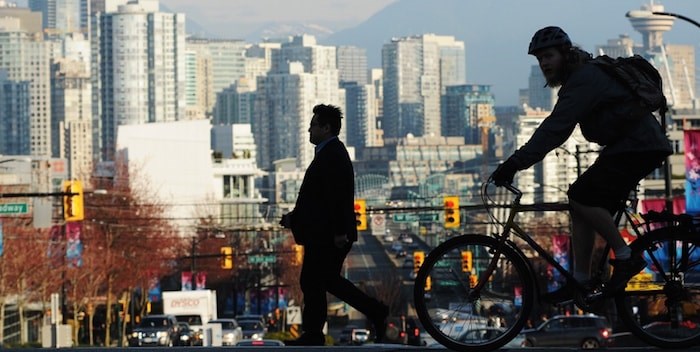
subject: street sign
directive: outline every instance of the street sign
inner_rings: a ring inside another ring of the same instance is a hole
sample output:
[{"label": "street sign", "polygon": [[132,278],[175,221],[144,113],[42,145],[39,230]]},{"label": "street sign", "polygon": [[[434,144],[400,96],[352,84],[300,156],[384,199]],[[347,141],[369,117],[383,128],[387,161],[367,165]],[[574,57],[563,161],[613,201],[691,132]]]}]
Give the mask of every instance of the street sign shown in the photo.
[{"label": "street sign", "polygon": [[27,203],[6,203],[4,204],[0,204],[0,214],[24,214],[28,212],[28,207]]},{"label": "street sign", "polygon": [[414,214],[406,214],[401,213],[397,214],[393,214],[393,220],[395,223],[402,222],[414,222],[419,220],[418,216]]},{"label": "street sign", "polygon": [[435,222],[439,221],[439,214],[431,213],[425,213],[413,214],[409,213],[405,214],[400,212],[399,214],[393,214],[393,218],[392,218],[395,223],[408,222],[416,222],[416,221],[429,223],[431,222]]},{"label": "street sign", "polygon": [[272,263],[276,263],[277,259],[276,255],[252,255],[248,256],[248,263],[253,264]]},{"label": "street sign", "polygon": [[371,234],[377,236],[384,235],[386,230],[386,215],[384,214],[373,214],[371,218]]},{"label": "street sign", "polygon": [[302,324],[302,320],[301,309],[299,306],[289,306],[286,310],[287,317],[286,320],[286,324],[289,325],[298,325]]}]

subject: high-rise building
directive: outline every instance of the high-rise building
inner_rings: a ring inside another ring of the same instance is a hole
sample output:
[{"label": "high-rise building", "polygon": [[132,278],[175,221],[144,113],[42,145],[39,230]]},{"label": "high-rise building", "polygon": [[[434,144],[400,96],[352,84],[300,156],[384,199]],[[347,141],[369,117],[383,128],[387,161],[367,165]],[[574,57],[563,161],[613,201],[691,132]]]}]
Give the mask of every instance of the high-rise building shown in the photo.
[{"label": "high-rise building", "polygon": [[29,150],[32,155],[50,157],[51,153],[51,126],[50,71],[49,63],[50,57],[49,44],[43,40],[41,34],[28,32],[22,26],[23,21],[19,18],[7,17],[0,19],[0,45],[3,49],[0,53],[0,69],[7,71],[9,80],[15,82],[29,81],[30,101],[30,117],[28,126],[30,138]]},{"label": "high-rise building", "polygon": [[347,144],[356,148],[361,149],[365,147],[374,146],[377,132],[377,110],[375,106],[377,101],[375,97],[374,85],[368,84],[364,84],[353,81],[346,81],[339,84],[345,91],[345,100],[346,104],[344,124],[346,129]]},{"label": "high-rise building", "polygon": [[272,64],[272,51],[281,49],[281,43],[277,42],[263,42],[251,46],[246,50],[245,65],[245,75],[252,90],[257,90],[257,78],[265,75],[271,70]]},{"label": "high-rise building", "polygon": [[455,136],[464,137],[465,144],[478,144],[487,143],[488,139],[482,141],[482,133],[489,131],[495,124],[495,115],[494,111],[495,99],[490,85],[458,85],[446,87],[446,93],[443,97],[443,103],[442,136]]},{"label": "high-rise building", "polygon": [[247,124],[251,124],[253,120],[253,116],[255,99],[255,92],[250,81],[246,78],[241,78],[233,85],[218,93],[212,119],[214,125]]},{"label": "high-rise building", "polygon": [[[336,105],[345,110],[345,96],[343,90],[338,87],[338,71],[336,67],[335,47],[317,45],[314,36],[294,36],[291,41],[283,44],[279,50],[273,50],[271,71],[265,76],[258,78],[256,100],[253,125],[256,142],[258,146],[258,161],[261,168],[270,170],[274,161],[292,157],[296,158],[300,168],[306,168],[313,159],[314,151],[313,147],[308,141],[308,128],[313,115],[312,108],[319,103]],[[345,127],[341,131],[340,139],[345,140]]]},{"label": "high-rise building", "polygon": [[547,86],[546,79],[538,65],[531,65],[531,72],[528,80],[527,99],[527,105],[532,108],[551,111],[556,103],[558,98],[559,87],[553,88]]},{"label": "high-rise building", "polygon": [[374,104],[369,105],[375,109],[370,115],[376,116],[376,127],[374,131],[374,135],[370,137],[371,144],[368,146],[376,147],[380,147],[384,145],[384,136],[382,127],[383,107],[383,70],[378,68],[374,68],[369,71],[369,83],[373,86],[374,96]]},{"label": "high-rise building", "polygon": [[31,11],[29,8],[22,8],[18,7],[13,3],[5,1],[0,1],[0,18],[10,17],[18,19],[20,23],[20,29],[30,33],[40,33],[43,31],[42,24],[42,12]]},{"label": "high-rise building", "polygon": [[641,33],[643,38],[641,46],[635,46],[633,51],[651,60],[653,65],[658,69],[663,79],[665,94],[670,105],[675,109],[689,109],[695,107],[695,94],[696,90],[695,75],[695,50],[693,45],[664,44],[663,33],[671,29],[675,18],[671,16],[657,15],[649,15],[649,11],[658,12],[664,12],[664,6],[652,3],[641,6],[641,11],[630,11],[628,17],[635,30]]},{"label": "high-rise building", "polygon": [[80,0],[28,0],[29,9],[42,13],[42,25],[45,32],[50,35],[59,35],[67,33],[78,32],[81,30],[81,5]]},{"label": "high-rise building", "polygon": [[66,58],[54,60],[52,67],[52,97],[53,149],[54,157],[65,158],[68,162],[68,172],[70,177],[86,180],[91,176],[93,156],[92,123],[92,91],[89,67],[83,61]]},{"label": "high-rise building", "polygon": [[339,46],[337,49],[337,54],[336,61],[339,74],[339,78],[340,82],[356,82],[362,85],[367,84],[367,60],[366,49],[352,46]]},{"label": "high-rise building", "polygon": [[396,140],[410,134],[415,136],[432,135],[438,136],[441,134],[440,97],[448,85],[466,84],[464,43],[450,36],[439,36],[431,34],[425,34],[419,36],[395,38],[382,47],[382,61],[384,78],[383,85],[383,127],[385,140],[390,139]]},{"label": "high-rise building", "polygon": [[100,13],[93,17],[92,36],[91,40],[93,47],[93,95],[97,101],[92,103],[99,120],[99,149],[102,160],[112,160],[115,151],[117,126],[158,122],[185,120],[185,15],[159,12],[158,0],[137,0],[118,7],[118,12]]},{"label": "high-rise building", "polygon": [[7,69],[2,69],[0,72],[0,154],[9,155],[30,155],[30,81],[18,81],[10,80]]},{"label": "high-rise building", "polygon": [[[245,60],[246,42],[239,40],[207,39],[188,38],[186,42],[187,50],[195,54],[194,78],[198,83],[196,84],[197,88],[196,94],[204,97],[197,100],[206,104],[199,109],[204,108],[204,114],[210,114],[211,113],[215,103],[216,94],[235,83],[238,79],[245,76]],[[194,74],[188,73],[188,78]]]},{"label": "high-rise building", "polygon": [[89,36],[92,33],[91,28],[91,16],[99,12],[103,13],[110,12],[116,12],[119,6],[127,4],[129,0],[79,0],[79,10],[80,28],[82,32]]}]

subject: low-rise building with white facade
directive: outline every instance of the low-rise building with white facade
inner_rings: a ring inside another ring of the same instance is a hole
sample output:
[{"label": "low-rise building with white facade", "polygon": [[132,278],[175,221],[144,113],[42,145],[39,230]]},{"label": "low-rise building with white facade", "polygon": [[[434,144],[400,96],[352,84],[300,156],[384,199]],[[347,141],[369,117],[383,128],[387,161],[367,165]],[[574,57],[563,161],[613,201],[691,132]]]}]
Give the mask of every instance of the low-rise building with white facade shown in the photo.
[{"label": "low-rise building with white facade", "polygon": [[[154,189],[159,201],[168,207],[167,217],[175,219],[175,224],[184,230],[190,229],[199,218],[210,216],[219,220],[220,224],[229,228],[246,227],[264,223],[259,211],[260,205],[268,200],[261,197],[255,187],[255,178],[264,175],[255,165],[254,150],[247,153],[242,152],[252,147],[250,127],[228,127],[229,138],[224,137],[226,126],[219,126],[213,130],[208,120],[189,120],[185,121],[147,124],[138,126],[129,125],[119,126],[118,150],[127,156],[130,170],[136,170],[136,174],[145,177],[139,182],[145,182]],[[212,143],[212,135],[217,135],[217,144]],[[237,142],[237,135],[240,139],[240,147]]]}]

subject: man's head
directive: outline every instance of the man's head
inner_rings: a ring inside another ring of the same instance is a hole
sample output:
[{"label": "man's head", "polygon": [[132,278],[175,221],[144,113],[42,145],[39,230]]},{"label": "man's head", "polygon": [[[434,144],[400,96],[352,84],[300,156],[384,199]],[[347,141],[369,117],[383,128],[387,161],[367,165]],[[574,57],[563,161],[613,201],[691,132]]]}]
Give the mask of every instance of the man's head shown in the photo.
[{"label": "man's head", "polygon": [[537,59],[548,86],[553,87],[561,85],[568,74],[568,65],[570,61],[570,54],[572,50],[572,43],[569,37],[560,27],[550,26],[538,30],[534,35],[529,45],[528,54],[535,56]]},{"label": "man's head", "polygon": [[315,145],[316,145],[328,139],[339,134],[341,127],[341,120],[343,117],[341,110],[337,106],[320,104],[313,107],[313,116],[308,130],[310,134],[310,142]]}]

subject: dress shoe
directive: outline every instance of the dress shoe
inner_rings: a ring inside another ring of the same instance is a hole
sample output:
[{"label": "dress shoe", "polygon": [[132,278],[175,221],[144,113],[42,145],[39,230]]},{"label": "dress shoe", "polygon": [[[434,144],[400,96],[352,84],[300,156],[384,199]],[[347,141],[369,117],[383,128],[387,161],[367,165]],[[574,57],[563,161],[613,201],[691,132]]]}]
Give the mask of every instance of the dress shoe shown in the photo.
[{"label": "dress shoe", "polygon": [[322,334],[315,334],[303,333],[300,337],[294,340],[283,340],[284,344],[288,346],[321,346],[325,345],[325,336]]},{"label": "dress shoe", "polygon": [[389,314],[389,308],[386,304],[381,304],[381,308],[377,309],[377,313],[371,320],[371,321],[375,329],[375,343],[381,343],[385,336],[387,325],[387,318]]}]

